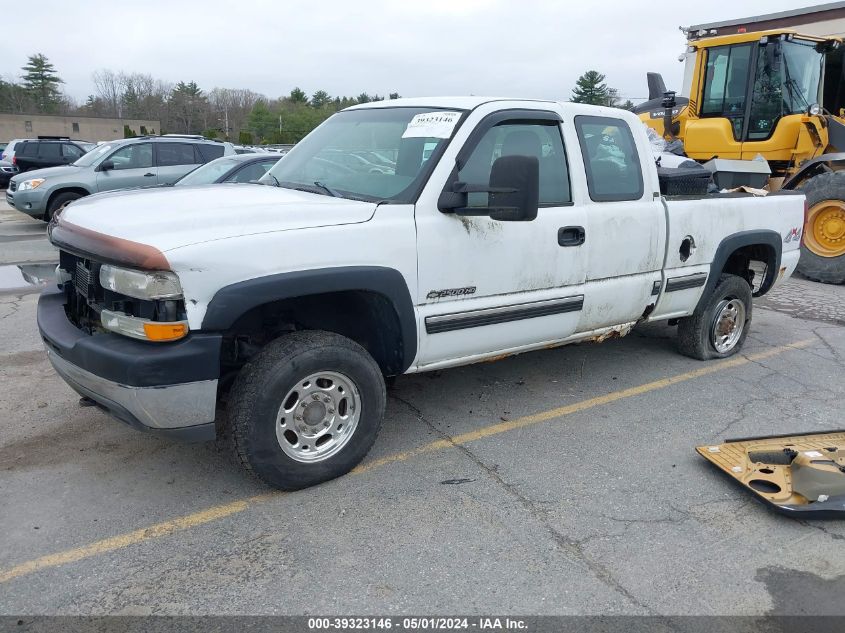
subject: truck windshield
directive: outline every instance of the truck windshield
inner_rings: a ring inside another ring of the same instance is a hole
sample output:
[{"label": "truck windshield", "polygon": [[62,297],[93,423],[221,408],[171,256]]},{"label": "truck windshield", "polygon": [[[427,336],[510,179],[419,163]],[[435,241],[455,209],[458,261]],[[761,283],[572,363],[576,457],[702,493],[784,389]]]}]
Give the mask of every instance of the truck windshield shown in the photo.
[{"label": "truck windshield", "polygon": [[332,116],[300,142],[261,179],[261,183],[359,200],[404,203],[412,202],[460,122],[461,111],[424,108],[393,107],[345,111]]}]

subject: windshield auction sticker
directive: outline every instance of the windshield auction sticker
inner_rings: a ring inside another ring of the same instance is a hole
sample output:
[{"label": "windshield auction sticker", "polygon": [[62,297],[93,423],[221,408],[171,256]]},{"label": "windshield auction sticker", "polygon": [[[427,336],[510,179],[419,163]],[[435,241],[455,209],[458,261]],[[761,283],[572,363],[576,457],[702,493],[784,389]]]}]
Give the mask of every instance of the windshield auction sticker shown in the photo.
[{"label": "windshield auction sticker", "polygon": [[416,114],[408,124],[401,138],[449,138],[460,117],[460,112],[441,111]]}]

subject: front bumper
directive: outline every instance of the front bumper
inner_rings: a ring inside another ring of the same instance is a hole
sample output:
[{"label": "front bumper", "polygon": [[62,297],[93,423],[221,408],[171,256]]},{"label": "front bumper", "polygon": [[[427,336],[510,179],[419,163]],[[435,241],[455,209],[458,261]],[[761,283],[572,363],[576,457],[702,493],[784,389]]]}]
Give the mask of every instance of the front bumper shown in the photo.
[{"label": "front bumper", "polygon": [[18,190],[14,192],[6,190],[6,202],[12,207],[21,212],[34,217],[43,217],[46,211],[46,203],[48,198],[47,191],[39,188],[34,190],[28,190],[24,191]]},{"label": "front bumper", "polygon": [[216,438],[215,420],[221,336],[213,334],[194,334],[179,342],[158,344],[136,341],[116,334],[100,333],[89,335],[79,330],[68,320],[64,310],[64,295],[58,288],[44,291],[39,299],[37,316],[39,329],[50,360],[57,373],[78,393],[89,398],[118,419],[138,429],[190,441],[206,441]]}]

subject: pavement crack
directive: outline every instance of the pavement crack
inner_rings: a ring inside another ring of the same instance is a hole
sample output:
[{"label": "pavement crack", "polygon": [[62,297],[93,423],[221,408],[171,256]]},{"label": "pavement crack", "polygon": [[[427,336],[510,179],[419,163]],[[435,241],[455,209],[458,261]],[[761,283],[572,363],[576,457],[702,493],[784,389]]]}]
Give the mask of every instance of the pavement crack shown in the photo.
[{"label": "pavement crack", "polygon": [[569,538],[551,525],[542,509],[538,508],[534,502],[520,492],[518,488],[504,479],[495,467],[489,466],[466,446],[455,442],[452,436],[440,429],[426,418],[419,408],[396,394],[390,396],[405,405],[425,424],[434,432],[478,466],[500,487],[518,502],[534,520],[538,522],[549,535],[558,548],[579,560],[589,569],[598,580],[636,606],[653,615],[658,615],[656,611],[641,601],[614,577],[611,570],[589,557],[582,546],[587,542]]},{"label": "pavement crack", "polygon": [[822,344],[831,354],[836,363],[841,366],[843,364],[843,360],[838,350],[832,346],[828,340],[818,332],[822,329],[826,329],[821,326],[812,329],[812,332],[816,337]]},{"label": "pavement crack", "polygon": [[845,540],[845,535],[836,533],[831,531],[827,528],[822,525],[805,520],[799,520],[798,523],[806,527],[815,529],[822,532],[830,537],[835,540]]}]

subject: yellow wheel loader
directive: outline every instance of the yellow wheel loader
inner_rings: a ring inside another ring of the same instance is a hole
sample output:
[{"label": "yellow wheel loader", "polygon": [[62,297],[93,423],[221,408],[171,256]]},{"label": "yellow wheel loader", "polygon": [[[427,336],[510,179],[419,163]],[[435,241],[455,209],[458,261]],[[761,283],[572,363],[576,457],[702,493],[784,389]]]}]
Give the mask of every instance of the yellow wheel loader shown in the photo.
[{"label": "yellow wheel loader", "polygon": [[761,154],[768,162],[772,173],[769,188],[799,189],[805,193],[808,203],[799,271],[811,279],[828,283],[845,283],[845,83],[843,79],[843,49],[840,40],[802,35],[786,29],[703,38],[691,33],[685,57],[686,64],[683,88],[677,97],[665,88],[661,75],[648,72],[649,100],[634,109],[643,121],[668,140],[681,139],[687,156],[702,163],[714,158],[750,160]]}]

